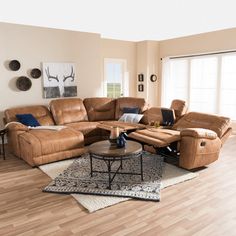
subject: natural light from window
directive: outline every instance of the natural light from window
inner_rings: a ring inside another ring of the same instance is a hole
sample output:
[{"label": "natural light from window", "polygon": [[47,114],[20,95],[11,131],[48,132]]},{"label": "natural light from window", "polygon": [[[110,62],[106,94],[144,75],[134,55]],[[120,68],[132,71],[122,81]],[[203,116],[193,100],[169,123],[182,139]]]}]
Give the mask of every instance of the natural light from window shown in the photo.
[{"label": "natural light from window", "polygon": [[228,53],[226,54],[220,54],[208,56],[201,56],[171,59],[165,58],[163,61],[163,83],[162,90],[163,94],[162,99],[162,105],[169,107],[172,100],[175,99],[181,99],[187,101],[190,111],[194,111],[218,114],[229,117],[236,122],[236,53]]},{"label": "natural light from window", "polygon": [[128,85],[126,76],[126,60],[120,59],[105,59],[104,62],[104,96],[112,98],[117,98],[125,95],[128,96]]}]

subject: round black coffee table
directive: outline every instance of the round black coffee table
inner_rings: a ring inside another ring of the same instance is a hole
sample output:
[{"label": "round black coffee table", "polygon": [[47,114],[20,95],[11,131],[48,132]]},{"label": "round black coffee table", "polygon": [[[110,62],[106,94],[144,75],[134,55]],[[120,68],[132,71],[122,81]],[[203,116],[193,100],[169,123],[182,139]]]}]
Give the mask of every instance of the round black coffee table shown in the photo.
[{"label": "round black coffee table", "polygon": [[[110,142],[108,140],[104,141],[101,141],[94,143],[89,146],[90,161],[91,173],[91,177],[93,177],[93,173],[107,173],[109,178],[108,180],[109,186],[108,188],[111,189],[111,184],[117,174],[130,175],[140,175],[141,177],[142,182],[143,180],[143,170],[142,149],[142,145],[134,141],[127,141],[126,146],[123,148],[119,148],[112,146]],[[126,160],[131,158],[140,158],[140,169],[141,169],[140,173],[126,172],[119,171],[123,168],[122,164],[123,160]],[[108,171],[104,171],[96,170],[93,169],[93,159],[97,159],[102,160],[106,163]],[[120,163],[119,167],[115,170],[111,169],[112,165],[114,161],[119,161]]]}]

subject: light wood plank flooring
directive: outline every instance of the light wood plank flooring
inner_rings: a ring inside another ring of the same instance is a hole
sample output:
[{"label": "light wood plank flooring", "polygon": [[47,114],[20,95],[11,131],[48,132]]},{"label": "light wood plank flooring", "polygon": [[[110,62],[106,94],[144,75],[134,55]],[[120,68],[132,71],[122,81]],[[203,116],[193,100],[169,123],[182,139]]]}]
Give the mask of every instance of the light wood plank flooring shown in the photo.
[{"label": "light wood plank flooring", "polygon": [[128,235],[158,235],[183,236],[187,235],[202,236],[208,235],[217,236],[236,236],[236,136],[233,136],[228,139],[222,150],[220,159],[203,170],[199,171],[200,176],[192,180],[162,190],[161,197],[161,202],[157,203],[153,202],[133,200],[121,203],[111,207],[93,213],[89,213],[74,200],[71,196],[58,194],[42,193],[41,188],[49,183],[50,178],[38,169],[30,167],[21,160],[8,154],[6,161],[0,160],[0,235],[7,236],[16,235],[20,236],[43,235],[67,236],[74,235],[105,235],[109,236]]}]

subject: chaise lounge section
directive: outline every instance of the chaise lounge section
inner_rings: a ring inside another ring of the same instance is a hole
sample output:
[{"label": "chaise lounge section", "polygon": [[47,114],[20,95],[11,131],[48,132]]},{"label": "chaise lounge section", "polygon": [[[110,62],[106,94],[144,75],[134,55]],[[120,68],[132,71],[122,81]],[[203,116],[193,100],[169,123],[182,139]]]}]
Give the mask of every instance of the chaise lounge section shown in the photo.
[{"label": "chaise lounge section", "polygon": [[31,129],[24,125],[19,123],[14,123],[17,121],[16,114],[26,114],[30,113],[36,118],[41,125],[45,126],[49,126],[54,125],[53,119],[47,107],[43,106],[30,106],[26,107],[7,109],[5,112],[5,118],[7,123],[9,123],[8,128],[8,140],[9,150],[15,155],[25,160],[28,164],[32,166],[36,166],[77,156],[81,155],[85,152],[84,143],[84,137],[82,133],[76,130],[69,127],[66,127],[61,130],[57,131],[47,129],[43,130],[37,130]]}]

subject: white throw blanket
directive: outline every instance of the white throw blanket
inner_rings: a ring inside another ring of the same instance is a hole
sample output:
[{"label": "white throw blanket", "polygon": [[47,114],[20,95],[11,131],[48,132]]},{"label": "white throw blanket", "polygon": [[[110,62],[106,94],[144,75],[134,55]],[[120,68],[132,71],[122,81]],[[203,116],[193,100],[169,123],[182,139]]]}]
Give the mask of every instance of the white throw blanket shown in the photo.
[{"label": "white throw blanket", "polygon": [[67,127],[65,126],[42,126],[32,127],[30,126],[27,128],[31,129],[46,130],[50,130],[59,131]]}]

